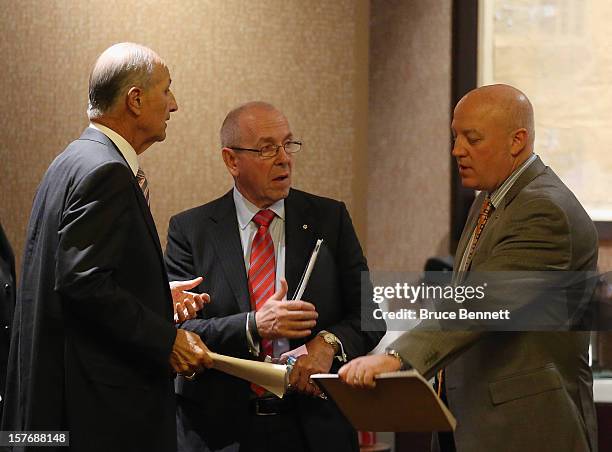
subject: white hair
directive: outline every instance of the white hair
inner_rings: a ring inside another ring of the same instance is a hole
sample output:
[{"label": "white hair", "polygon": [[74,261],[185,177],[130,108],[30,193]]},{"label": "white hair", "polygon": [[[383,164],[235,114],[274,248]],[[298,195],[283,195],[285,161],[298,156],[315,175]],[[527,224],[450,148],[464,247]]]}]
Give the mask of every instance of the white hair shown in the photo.
[{"label": "white hair", "polygon": [[136,86],[146,89],[150,82],[156,64],[164,64],[160,57],[151,49],[142,45],[128,42],[113,45],[104,51],[98,58],[90,75],[89,82],[89,100],[87,114],[90,119],[95,119],[109,112],[120,97],[126,94],[131,87]]}]

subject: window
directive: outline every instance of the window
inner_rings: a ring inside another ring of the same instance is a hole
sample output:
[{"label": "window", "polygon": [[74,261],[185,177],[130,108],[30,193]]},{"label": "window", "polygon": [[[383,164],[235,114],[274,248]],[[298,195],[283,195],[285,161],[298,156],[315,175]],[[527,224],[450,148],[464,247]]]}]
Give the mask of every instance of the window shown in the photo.
[{"label": "window", "polygon": [[612,222],[612,40],[609,35],[609,25],[612,21],[612,3],[608,0],[479,0],[478,84],[508,83],[524,91],[534,104],[536,118],[536,151],[572,190],[595,222]]}]

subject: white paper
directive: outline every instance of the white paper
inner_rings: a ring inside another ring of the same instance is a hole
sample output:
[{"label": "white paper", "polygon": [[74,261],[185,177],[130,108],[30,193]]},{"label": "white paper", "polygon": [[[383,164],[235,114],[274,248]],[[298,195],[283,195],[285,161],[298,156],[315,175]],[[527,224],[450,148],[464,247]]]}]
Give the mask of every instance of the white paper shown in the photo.
[{"label": "white paper", "polygon": [[209,354],[213,361],[213,368],[233,376],[235,376],[256,384],[268,390],[280,398],[284,396],[286,389],[287,366],[285,365],[242,359],[219,354],[211,352]]}]

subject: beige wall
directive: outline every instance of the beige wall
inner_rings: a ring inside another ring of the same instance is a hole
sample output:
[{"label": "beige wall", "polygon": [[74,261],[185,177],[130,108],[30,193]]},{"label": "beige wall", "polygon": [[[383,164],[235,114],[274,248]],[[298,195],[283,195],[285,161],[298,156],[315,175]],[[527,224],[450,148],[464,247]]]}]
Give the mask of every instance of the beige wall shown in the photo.
[{"label": "beige wall", "polygon": [[612,241],[608,241],[601,244],[599,251],[598,269],[602,272],[612,272]]},{"label": "beige wall", "polygon": [[410,2],[399,0],[374,0],[371,5],[369,140],[369,189],[367,194],[369,259],[371,268],[381,270],[421,271],[428,256],[449,254],[450,214],[450,167],[449,144],[451,57],[451,2],[447,0]]},{"label": "beige wall", "polygon": [[231,188],[231,180],[221,161],[217,133],[226,112],[239,103],[260,98],[274,103],[287,114],[296,135],[305,141],[305,150],[297,158],[294,187],[346,201],[365,243],[365,190],[367,130],[368,2],[349,0],[268,0],[264,1],[218,0],[78,1],[0,0],[0,59],[5,62],[0,113],[0,218],[20,260],[33,192],[50,162],[88,123],[86,115],[88,73],[97,55],[112,43],[129,40],[149,45],[165,58],[169,65],[179,109],[168,124],[168,139],[143,153],[141,162],[150,181],[152,209],[163,243],[170,215],[215,198]]},{"label": "beige wall", "polygon": [[[255,98],[268,99],[286,112],[297,135],[303,138],[307,146],[297,160],[295,187],[346,201],[373,269],[420,270],[428,256],[448,253],[450,203],[448,137],[450,91],[451,1],[408,2],[400,0],[281,1],[201,0],[159,1],[78,1],[0,0],[0,29],[6,39],[0,39],[0,58],[7,63],[2,77],[4,89],[0,111],[0,218],[20,260],[26,224],[35,188],[49,163],[88,124],[85,116],[87,75],[97,55],[112,43],[129,39],[151,46],[165,57],[170,67],[179,110],[169,123],[167,140],[149,149],[141,158],[151,183],[153,212],[164,243],[169,215],[218,197],[232,185],[220,159],[217,132],[226,111],[237,104]],[[612,245],[600,249],[601,269],[612,270]],[[98,17],[104,17],[104,27],[95,24]]]}]

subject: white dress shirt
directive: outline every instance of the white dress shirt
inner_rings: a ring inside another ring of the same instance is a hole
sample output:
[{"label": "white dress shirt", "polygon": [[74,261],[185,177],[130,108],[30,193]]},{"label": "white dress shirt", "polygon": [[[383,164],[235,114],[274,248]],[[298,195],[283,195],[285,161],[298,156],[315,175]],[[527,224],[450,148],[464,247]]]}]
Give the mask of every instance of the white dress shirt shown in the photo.
[{"label": "white dress shirt", "polygon": [[117,147],[127,162],[135,177],[140,166],[139,165],[136,152],[129,142],[115,131],[105,126],[98,123],[90,122],[89,127],[99,131],[106,135]]}]

